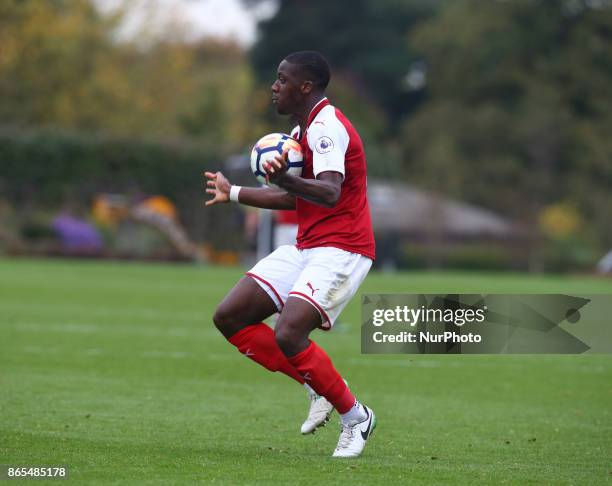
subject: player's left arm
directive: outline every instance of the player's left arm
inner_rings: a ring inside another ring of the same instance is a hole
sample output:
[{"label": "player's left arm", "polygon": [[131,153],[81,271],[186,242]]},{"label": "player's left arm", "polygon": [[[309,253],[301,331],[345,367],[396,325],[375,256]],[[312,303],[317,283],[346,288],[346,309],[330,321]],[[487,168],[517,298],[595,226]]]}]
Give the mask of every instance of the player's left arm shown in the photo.
[{"label": "player's left arm", "polygon": [[316,179],[305,179],[287,174],[287,153],[275,158],[272,163],[264,166],[271,181],[292,195],[329,208],[334,207],[340,198],[342,184],[345,173],[345,157],[349,142],[349,137],[345,128],[337,119],[329,119],[316,122],[309,128],[308,137],[308,143],[313,155],[313,172]]},{"label": "player's left arm", "polygon": [[290,194],[316,204],[330,208],[335,206],[340,198],[343,176],[341,173],[333,171],[326,171],[318,174],[317,179],[304,179],[300,177],[291,175],[286,172],[286,162],[281,157],[277,157],[272,163],[268,171],[270,175],[270,180],[286,191]]},{"label": "player's left arm", "polygon": [[206,171],[204,174],[206,178],[206,193],[210,194],[214,197],[206,201],[204,206],[210,206],[221,203],[228,203],[231,198],[232,187],[238,188],[235,200],[241,204],[266,209],[283,210],[290,210],[295,209],[295,197],[280,188],[273,188],[269,187],[261,188],[233,186],[225,176],[220,172],[215,173]]}]

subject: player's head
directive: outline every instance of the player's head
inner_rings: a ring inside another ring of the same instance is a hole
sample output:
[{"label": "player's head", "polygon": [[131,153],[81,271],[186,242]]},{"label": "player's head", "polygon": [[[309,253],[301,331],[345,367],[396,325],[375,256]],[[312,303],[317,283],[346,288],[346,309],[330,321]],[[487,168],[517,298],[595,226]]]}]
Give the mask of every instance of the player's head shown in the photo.
[{"label": "player's head", "polygon": [[329,83],[331,75],[329,65],[326,59],[319,52],[313,51],[299,51],[288,55],[283,59],[295,68],[297,73],[304,82],[307,81],[311,82],[316,90],[323,92]]},{"label": "player's head", "polygon": [[285,57],[278,67],[277,78],[272,86],[273,100],[276,104],[278,114],[290,114],[300,110],[311,96],[322,95],[330,81],[330,70],[328,62],[321,54],[315,51],[298,51]]}]

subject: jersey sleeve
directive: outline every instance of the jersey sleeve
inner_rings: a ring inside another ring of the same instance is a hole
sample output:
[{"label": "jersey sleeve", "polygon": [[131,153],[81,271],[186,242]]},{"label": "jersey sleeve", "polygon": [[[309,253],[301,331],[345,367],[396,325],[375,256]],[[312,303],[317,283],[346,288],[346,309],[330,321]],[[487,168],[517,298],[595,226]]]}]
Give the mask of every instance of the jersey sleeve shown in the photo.
[{"label": "jersey sleeve", "polygon": [[309,127],[307,135],[308,143],[313,155],[313,173],[315,178],[321,173],[327,171],[332,171],[341,173],[344,179],[345,173],[345,156],[349,142],[349,137],[347,132],[343,125],[338,121],[329,119],[321,122],[316,121]]}]

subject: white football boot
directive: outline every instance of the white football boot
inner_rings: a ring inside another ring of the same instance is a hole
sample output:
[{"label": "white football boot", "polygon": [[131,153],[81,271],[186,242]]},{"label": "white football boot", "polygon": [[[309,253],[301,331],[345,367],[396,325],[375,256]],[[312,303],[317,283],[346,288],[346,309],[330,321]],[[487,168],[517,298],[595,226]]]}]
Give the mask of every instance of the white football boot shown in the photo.
[{"label": "white football boot", "polygon": [[334,407],[325,397],[314,394],[309,394],[310,403],[310,407],[308,415],[301,427],[301,433],[305,435],[310,434],[315,432],[317,428],[324,426],[328,422],[333,411]]},{"label": "white football boot", "polygon": [[362,453],[367,441],[372,434],[376,426],[376,417],[373,411],[365,405],[362,405],[367,415],[364,421],[351,425],[341,424],[341,434],[336,448],[333,454],[333,457],[349,458],[358,456]]}]

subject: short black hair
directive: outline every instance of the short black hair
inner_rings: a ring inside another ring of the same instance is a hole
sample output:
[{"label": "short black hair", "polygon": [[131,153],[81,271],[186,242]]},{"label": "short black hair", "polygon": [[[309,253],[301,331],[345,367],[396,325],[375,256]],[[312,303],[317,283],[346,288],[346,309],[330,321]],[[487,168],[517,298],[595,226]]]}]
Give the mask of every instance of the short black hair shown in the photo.
[{"label": "short black hair", "polygon": [[329,82],[331,77],[329,64],[323,55],[316,51],[311,51],[305,50],[292,53],[285,57],[284,60],[290,63],[298,66],[306,78],[314,84],[318,89],[325,90]]}]

